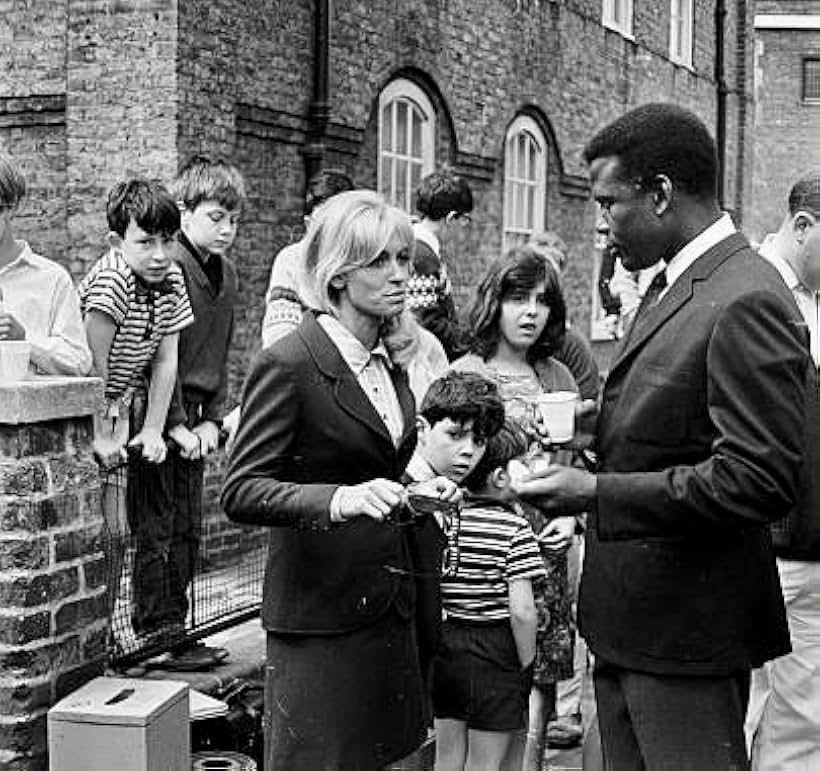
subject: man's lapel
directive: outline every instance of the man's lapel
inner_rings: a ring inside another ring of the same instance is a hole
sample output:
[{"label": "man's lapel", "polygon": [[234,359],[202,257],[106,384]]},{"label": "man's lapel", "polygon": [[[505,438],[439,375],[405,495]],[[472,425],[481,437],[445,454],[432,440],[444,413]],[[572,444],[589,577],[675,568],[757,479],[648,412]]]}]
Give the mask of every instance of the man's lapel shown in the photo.
[{"label": "man's lapel", "polygon": [[655,333],[664,324],[683,306],[692,298],[695,283],[706,279],[718,266],[735,253],[749,244],[740,233],[736,233],[717,244],[699,258],[676,280],[657,304],[652,308],[646,310],[636,325],[630,328],[620,349],[615,352],[610,368],[610,374],[624,365]]}]

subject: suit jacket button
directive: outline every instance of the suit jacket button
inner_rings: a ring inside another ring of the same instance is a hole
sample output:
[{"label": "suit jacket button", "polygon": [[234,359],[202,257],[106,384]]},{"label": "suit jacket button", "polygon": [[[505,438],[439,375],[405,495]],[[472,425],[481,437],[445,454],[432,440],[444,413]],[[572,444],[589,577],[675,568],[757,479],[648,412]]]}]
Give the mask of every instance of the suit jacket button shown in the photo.
[{"label": "suit jacket button", "polygon": [[364,614],[367,610],[367,596],[362,596],[357,603],[357,611]]}]

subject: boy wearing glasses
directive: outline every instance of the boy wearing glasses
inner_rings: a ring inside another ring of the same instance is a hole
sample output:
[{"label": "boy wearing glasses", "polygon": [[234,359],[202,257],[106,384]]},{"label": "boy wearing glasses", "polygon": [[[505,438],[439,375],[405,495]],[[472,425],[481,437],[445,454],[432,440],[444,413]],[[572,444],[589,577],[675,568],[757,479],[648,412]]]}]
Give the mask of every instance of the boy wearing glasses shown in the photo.
[{"label": "boy wearing glasses", "polygon": [[447,168],[426,176],[417,187],[415,205],[420,217],[414,223],[415,247],[413,273],[407,284],[407,306],[414,311],[421,324],[438,337],[451,361],[463,352],[462,334],[460,329],[452,296],[452,290],[442,252],[441,240],[454,224],[468,224],[473,206],[472,192],[466,181]]}]

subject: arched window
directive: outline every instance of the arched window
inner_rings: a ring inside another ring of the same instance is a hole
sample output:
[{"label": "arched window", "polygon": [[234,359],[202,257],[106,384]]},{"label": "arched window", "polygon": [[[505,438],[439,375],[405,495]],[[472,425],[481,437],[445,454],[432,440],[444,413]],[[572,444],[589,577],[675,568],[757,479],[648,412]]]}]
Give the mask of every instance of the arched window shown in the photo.
[{"label": "arched window", "polygon": [[504,250],[526,242],[531,234],[545,228],[545,193],[547,174],[548,151],[546,138],[536,122],[529,116],[521,115],[514,120],[508,129],[505,145],[503,243]]},{"label": "arched window", "polygon": [[397,79],[388,84],[380,95],[378,131],[379,151],[378,188],[389,200],[407,211],[411,211],[413,194],[422,177],[433,171],[435,142],[435,114],[431,102],[418,86],[406,79]]}]

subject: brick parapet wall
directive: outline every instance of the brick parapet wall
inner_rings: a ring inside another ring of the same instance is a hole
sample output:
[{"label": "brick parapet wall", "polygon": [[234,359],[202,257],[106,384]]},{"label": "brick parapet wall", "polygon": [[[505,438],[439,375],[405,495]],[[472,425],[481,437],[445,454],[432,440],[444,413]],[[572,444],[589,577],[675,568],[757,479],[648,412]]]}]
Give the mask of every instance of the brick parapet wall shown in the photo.
[{"label": "brick parapet wall", "polygon": [[79,685],[103,671],[106,652],[107,620],[105,575],[100,540],[102,522],[97,465],[92,456],[92,412],[101,400],[100,380],[52,378],[29,384],[0,385],[0,768],[43,771],[46,767],[46,718],[48,707]]}]

